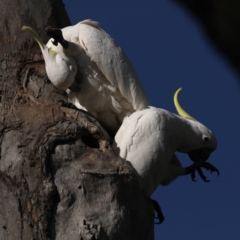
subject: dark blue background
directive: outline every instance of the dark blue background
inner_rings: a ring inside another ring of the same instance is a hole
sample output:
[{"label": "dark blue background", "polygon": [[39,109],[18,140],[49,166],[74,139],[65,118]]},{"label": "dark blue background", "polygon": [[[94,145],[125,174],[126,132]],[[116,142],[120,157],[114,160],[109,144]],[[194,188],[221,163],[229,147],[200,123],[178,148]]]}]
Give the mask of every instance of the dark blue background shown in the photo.
[{"label": "dark blue background", "polygon": [[[215,134],[218,140],[218,148],[208,161],[220,169],[220,177],[206,172],[207,177],[212,180],[207,184],[197,177],[197,183],[192,182],[189,176],[181,177],[167,187],[159,187],[152,197],[159,201],[166,219],[162,225],[155,225],[155,239],[167,240],[172,239],[200,239],[240,239],[239,221],[240,213],[239,177],[240,167],[239,151],[240,123],[240,87],[237,81],[237,76],[225,60],[211,45],[205,37],[199,25],[179,6],[170,1],[164,0],[132,1],[128,0],[105,0],[91,1],[65,0],[65,6],[73,25],[85,19],[90,19],[100,22],[103,29],[109,33],[119,44],[124,50],[132,61],[153,106],[163,108],[176,113],[173,103],[173,95],[176,89],[183,87],[180,97],[181,104],[191,115],[211,129]],[[185,154],[179,154],[182,164],[186,167],[192,163]]]}]

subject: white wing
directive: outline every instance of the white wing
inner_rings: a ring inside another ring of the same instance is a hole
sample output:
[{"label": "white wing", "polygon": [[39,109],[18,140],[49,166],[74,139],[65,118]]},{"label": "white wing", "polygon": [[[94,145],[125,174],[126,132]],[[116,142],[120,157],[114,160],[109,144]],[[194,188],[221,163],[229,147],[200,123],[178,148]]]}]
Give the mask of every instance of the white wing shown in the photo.
[{"label": "white wing", "polygon": [[124,52],[112,38],[104,31],[97,26],[91,25],[89,21],[79,23],[79,41],[82,46],[85,50],[91,59],[91,60],[95,62],[104,75],[111,84],[119,89],[122,95],[132,104],[133,108],[137,111],[145,108],[150,105],[144,90],[132,64]]}]

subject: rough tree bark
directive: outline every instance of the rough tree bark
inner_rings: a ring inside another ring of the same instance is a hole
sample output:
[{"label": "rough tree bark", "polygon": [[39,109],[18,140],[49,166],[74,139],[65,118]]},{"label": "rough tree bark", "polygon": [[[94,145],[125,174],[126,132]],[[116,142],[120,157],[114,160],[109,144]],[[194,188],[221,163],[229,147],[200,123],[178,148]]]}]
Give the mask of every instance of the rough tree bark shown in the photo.
[{"label": "rough tree bark", "polygon": [[197,18],[202,26],[207,36],[213,44],[214,47],[218,50],[225,56],[235,69],[239,75],[240,73],[240,30],[240,16],[239,12],[240,6],[240,1],[238,0],[187,0],[172,0],[183,5],[193,16]]},{"label": "rough tree bark", "polygon": [[0,0],[0,37],[1,41],[0,50],[0,157],[0,240],[23,239],[80,239],[85,240],[96,239],[153,240],[153,223],[154,213],[152,205],[140,192],[137,179],[133,173],[132,168],[111,150],[111,139],[107,133],[94,118],[84,112],[68,107],[66,93],[58,90],[50,83],[46,76],[44,62],[39,48],[32,37],[20,29],[24,24],[33,27],[46,42],[47,40],[43,31],[44,27],[49,26],[63,27],[70,24],[69,20],[61,0],[28,0],[24,1],[14,0]]}]

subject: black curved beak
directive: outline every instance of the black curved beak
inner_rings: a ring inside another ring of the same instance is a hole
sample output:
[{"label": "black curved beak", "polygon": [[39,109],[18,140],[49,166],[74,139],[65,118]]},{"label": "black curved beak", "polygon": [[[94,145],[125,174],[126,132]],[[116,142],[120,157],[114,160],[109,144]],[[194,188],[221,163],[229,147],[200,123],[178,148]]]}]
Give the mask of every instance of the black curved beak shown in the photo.
[{"label": "black curved beak", "polygon": [[50,37],[54,39],[55,40],[51,42],[56,46],[57,46],[59,42],[63,47],[63,48],[67,48],[68,46],[68,42],[64,40],[61,29],[52,27],[50,26],[49,26],[44,29],[46,34]]},{"label": "black curved beak", "polygon": [[203,161],[205,161],[203,162],[207,161],[210,156],[211,152],[209,149],[203,148],[204,149],[199,149],[191,151],[188,154],[189,158],[194,162]]}]

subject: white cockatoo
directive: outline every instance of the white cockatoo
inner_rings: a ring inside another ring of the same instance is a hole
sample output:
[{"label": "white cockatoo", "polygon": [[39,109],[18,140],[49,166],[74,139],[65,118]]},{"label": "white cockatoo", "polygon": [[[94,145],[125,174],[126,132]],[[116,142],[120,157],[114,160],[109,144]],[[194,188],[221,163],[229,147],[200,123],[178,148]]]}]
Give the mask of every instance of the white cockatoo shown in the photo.
[{"label": "white cockatoo", "polygon": [[[57,88],[58,86],[54,78],[54,74],[61,75],[61,81],[67,80],[65,86],[70,89],[67,90],[69,99],[77,108],[86,110],[96,117],[102,125],[112,133],[116,133],[124,118],[134,112],[147,108],[150,104],[139,79],[130,61],[123,51],[113,39],[100,27],[99,23],[89,20],[85,20],[75,25],[60,29],[49,27],[45,29],[47,34],[52,37],[45,46],[36,34],[28,27],[24,27],[25,30],[29,30],[35,38],[40,46],[44,56],[48,77]],[[60,69],[62,66],[55,63],[57,59],[53,57],[58,55],[65,59],[69,59],[67,69],[63,65],[64,70]],[[69,80],[71,74],[71,82]],[[77,71],[75,70],[77,65]],[[67,89],[59,88],[65,90]]]},{"label": "white cockatoo", "polygon": [[[149,198],[159,185],[167,185],[180,176],[191,174],[194,181],[196,169],[199,173],[201,178],[205,181],[207,181],[201,170],[201,167],[219,173],[215,167],[209,163],[205,162],[217,146],[217,142],[215,136],[209,129],[199,122],[194,119],[182,109],[178,101],[178,95],[181,89],[178,89],[174,96],[174,102],[180,116],[163,109],[152,107],[139,111],[135,112],[131,116],[125,118],[118,132],[117,132],[113,146],[116,152],[123,158],[130,162],[137,174],[139,179],[140,187],[144,195]],[[189,167],[184,168],[175,154],[176,151],[186,153],[195,162]],[[153,204],[159,215],[160,223],[164,219],[159,206],[157,206],[157,202],[153,200]]]},{"label": "white cockatoo", "polygon": [[62,90],[66,90],[71,87],[75,85],[74,81],[77,73],[77,66],[75,60],[63,49],[59,52],[52,50],[45,45],[36,32],[34,32],[31,28],[27,26],[23,26],[22,29],[25,30],[29,31],[33,36],[39,45],[45,61],[46,72],[50,81],[59,89]]}]

